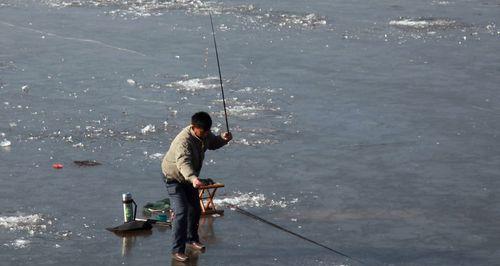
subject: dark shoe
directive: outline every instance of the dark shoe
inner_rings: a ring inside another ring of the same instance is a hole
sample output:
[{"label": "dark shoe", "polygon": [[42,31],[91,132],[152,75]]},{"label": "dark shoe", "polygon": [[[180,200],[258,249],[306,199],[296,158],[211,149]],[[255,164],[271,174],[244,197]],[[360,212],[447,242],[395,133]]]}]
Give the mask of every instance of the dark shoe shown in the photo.
[{"label": "dark shoe", "polygon": [[193,242],[185,244],[193,249],[203,251],[205,250],[205,245],[202,244],[198,242]]},{"label": "dark shoe", "polygon": [[184,262],[188,260],[188,256],[183,253],[173,253],[172,256],[172,258],[180,262]]}]

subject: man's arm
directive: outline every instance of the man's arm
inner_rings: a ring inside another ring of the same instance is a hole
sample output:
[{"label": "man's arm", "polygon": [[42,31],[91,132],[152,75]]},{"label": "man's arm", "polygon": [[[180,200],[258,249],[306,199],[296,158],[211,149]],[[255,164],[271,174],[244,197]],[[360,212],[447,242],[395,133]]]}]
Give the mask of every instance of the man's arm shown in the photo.
[{"label": "man's arm", "polygon": [[232,141],[232,135],[230,132],[226,132],[221,135],[219,135],[217,136],[210,132],[208,136],[208,149],[211,150],[215,150],[220,148],[227,144],[231,139]]}]

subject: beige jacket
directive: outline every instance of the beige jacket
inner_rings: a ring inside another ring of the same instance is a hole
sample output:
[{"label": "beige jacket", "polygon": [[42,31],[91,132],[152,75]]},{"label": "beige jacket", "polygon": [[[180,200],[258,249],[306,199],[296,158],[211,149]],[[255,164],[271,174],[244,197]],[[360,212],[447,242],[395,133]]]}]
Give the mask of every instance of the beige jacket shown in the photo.
[{"label": "beige jacket", "polygon": [[172,142],[170,147],[163,159],[161,165],[163,174],[166,179],[170,181],[176,180],[181,183],[192,182],[195,178],[199,177],[204,157],[204,154],[207,149],[214,150],[223,146],[228,143],[220,136],[216,136],[212,133],[209,133],[208,137],[203,140],[197,137],[191,128],[191,126],[188,126],[179,133]]}]

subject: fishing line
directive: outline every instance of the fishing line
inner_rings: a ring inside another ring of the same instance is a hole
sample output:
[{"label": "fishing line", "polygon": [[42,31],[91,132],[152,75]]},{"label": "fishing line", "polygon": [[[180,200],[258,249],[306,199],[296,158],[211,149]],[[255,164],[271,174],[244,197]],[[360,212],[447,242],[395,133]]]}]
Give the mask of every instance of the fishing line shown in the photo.
[{"label": "fishing line", "polygon": [[287,229],[281,226],[269,221],[254,214],[248,211],[242,209],[235,205],[229,204],[228,207],[235,210],[237,212],[249,217],[262,222],[271,226],[287,233],[295,236],[311,243],[326,249],[332,252],[362,264],[366,264],[364,262],[358,259],[352,257],[346,254],[329,247],[318,242],[303,236]]},{"label": "fishing line", "polygon": [[5,21],[0,21],[0,24],[7,25],[7,26],[15,28],[29,31],[34,32],[51,37],[59,38],[62,39],[66,40],[82,42],[94,44],[109,48],[134,54],[139,55],[145,57],[147,57],[147,55],[140,52],[108,44],[101,41],[90,39],[85,39],[73,37],[64,36],[53,33],[35,29],[17,25],[9,23]]},{"label": "fishing line", "polygon": [[222,77],[221,72],[220,64],[217,46],[215,35],[214,27],[213,22],[211,11],[209,9],[209,14],[211,25],[212,32],[215,49],[216,56],[218,69],[220,84],[221,91],[222,93],[222,97],[224,109],[225,119],[227,132],[230,132],[229,129],[227,113],[226,106],[225,97],[224,93]]}]

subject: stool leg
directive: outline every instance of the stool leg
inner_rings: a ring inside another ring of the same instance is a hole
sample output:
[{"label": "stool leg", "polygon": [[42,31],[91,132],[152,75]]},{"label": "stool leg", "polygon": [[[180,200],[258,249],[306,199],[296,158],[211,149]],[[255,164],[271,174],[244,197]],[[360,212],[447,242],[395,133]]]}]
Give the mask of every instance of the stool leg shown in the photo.
[{"label": "stool leg", "polygon": [[207,196],[206,200],[207,198],[206,205],[206,209],[209,210],[211,209],[210,204],[212,196],[210,192],[210,189],[207,189],[208,198]]},{"label": "stool leg", "polygon": [[215,204],[213,203],[213,199],[217,190],[217,188],[214,188],[211,192],[211,194],[209,191],[209,200],[207,206],[215,211]]},{"label": "stool leg", "polygon": [[204,196],[203,198],[205,191],[205,189],[200,189],[199,192],[199,196],[201,211],[203,215],[206,211],[205,205],[204,202]]}]

